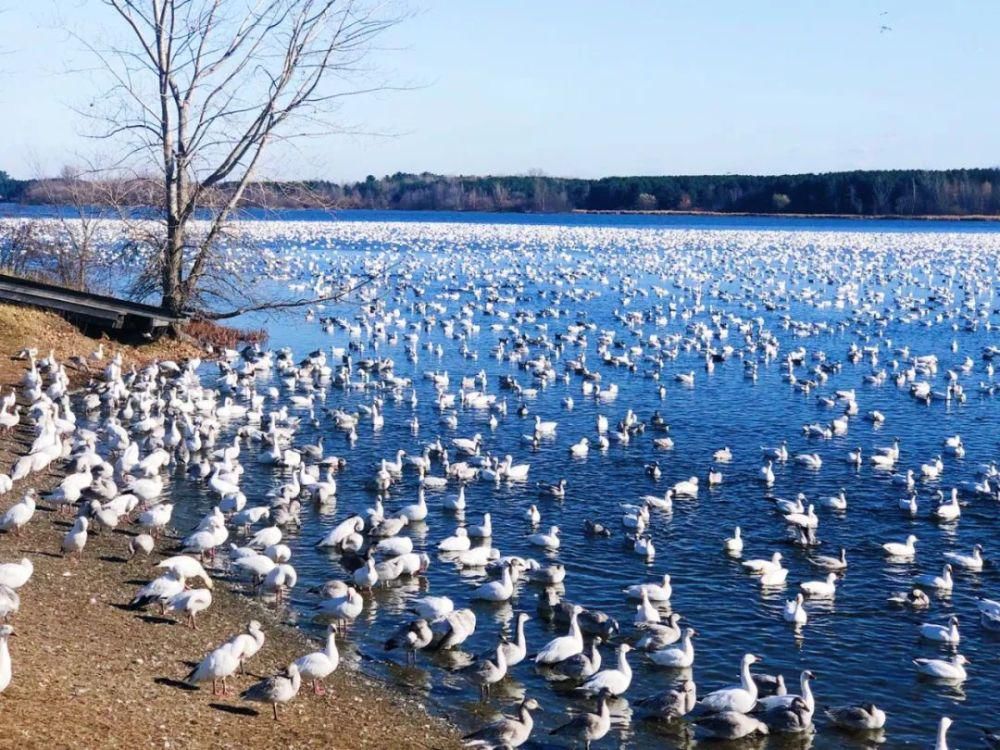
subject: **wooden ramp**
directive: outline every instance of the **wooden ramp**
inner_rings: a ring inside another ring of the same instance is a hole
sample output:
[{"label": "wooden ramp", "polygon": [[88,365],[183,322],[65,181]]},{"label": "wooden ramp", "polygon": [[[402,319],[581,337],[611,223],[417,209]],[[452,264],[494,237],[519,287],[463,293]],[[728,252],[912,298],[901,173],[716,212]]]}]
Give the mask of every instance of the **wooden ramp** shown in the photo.
[{"label": "wooden ramp", "polygon": [[56,312],[81,324],[116,331],[121,335],[155,335],[173,323],[179,323],[185,320],[171,315],[161,307],[131,302],[113,297],[77,291],[68,288],[0,274],[0,302],[30,306]]}]

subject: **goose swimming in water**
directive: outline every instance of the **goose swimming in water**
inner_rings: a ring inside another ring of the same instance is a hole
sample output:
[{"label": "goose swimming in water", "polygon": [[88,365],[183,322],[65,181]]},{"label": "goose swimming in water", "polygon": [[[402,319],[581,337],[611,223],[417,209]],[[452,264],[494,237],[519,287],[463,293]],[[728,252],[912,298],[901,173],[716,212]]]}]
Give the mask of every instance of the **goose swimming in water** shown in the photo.
[{"label": "goose swimming in water", "polygon": [[967,677],[966,664],[970,663],[966,657],[960,654],[955,654],[950,660],[923,658],[914,659],[913,663],[922,675],[938,680],[950,682],[963,682]]},{"label": "goose swimming in water", "polygon": [[696,705],[696,709],[699,714],[717,714],[729,712],[735,712],[739,714],[748,714],[757,702],[758,688],[752,677],[751,666],[761,661],[759,657],[748,653],[742,658],[740,670],[741,682],[739,686],[729,687],[714,691],[704,696]]},{"label": "goose swimming in water", "polygon": [[959,620],[957,616],[952,616],[949,620],[948,625],[940,625],[929,623],[925,623],[921,625],[919,630],[921,638],[931,641],[946,644],[952,646],[957,646],[960,642],[960,636],[958,628]]},{"label": "goose swimming in water", "polygon": [[913,559],[916,553],[915,544],[919,539],[913,534],[909,535],[904,543],[894,542],[889,542],[882,545],[883,549],[889,557],[903,559]]},{"label": "goose swimming in water", "polygon": [[618,659],[616,668],[605,669],[594,674],[585,681],[577,690],[593,694],[608,691],[610,695],[617,696],[621,695],[627,691],[632,681],[632,671],[627,659],[627,655],[631,648],[630,644],[622,643],[618,648]]},{"label": "goose swimming in water", "polygon": [[881,729],[885,726],[887,718],[886,713],[873,703],[867,703],[863,705],[835,707],[826,710],[826,715],[837,728],[848,731],[861,732]]},{"label": "goose swimming in water", "polygon": [[797,627],[804,626],[808,620],[808,615],[804,607],[804,597],[802,593],[798,593],[793,600],[786,602],[783,612],[783,617],[785,621],[793,624]]},{"label": "goose swimming in water", "polygon": [[734,555],[738,555],[742,553],[744,545],[744,541],[741,534],[741,529],[738,525],[734,530],[733,536],[724,540],[723,548],[726,552]]},{"label": "goose swimming in water", "polygon": [[952,565],[974,572],[982,571],[984,564],[984,560],[982,556],[982,545],[977,543],[973,546],[971,554],[967,555],[954,552],[945,552],[943,556]]},{"label": "goose swimming in water", "polygon": [[930,574],[926,574],[919,576],[915,579],[917,584],[926,587],[945,593],[949,592],[953,589],[952,568],[951,564],[945,564],[941,575],[937,576]]},{"label": "goose swimming in water", "polygon": [[683,635],[681,646],[654,651],[649,654],[650,660],[659,666],[677,669],[689,668],[693,665],[695,656],[693,642],[693,638],[698,634],[694,628],[686,628]]}]

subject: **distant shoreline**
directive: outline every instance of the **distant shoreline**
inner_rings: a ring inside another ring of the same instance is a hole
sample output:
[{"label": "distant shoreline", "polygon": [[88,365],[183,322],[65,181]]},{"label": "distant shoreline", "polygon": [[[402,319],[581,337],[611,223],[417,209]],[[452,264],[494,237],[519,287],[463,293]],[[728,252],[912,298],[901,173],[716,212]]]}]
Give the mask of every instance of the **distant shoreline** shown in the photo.
[{"label": "distant shoreline", "polygon": [[575,209],[567,213],[591,215],[613,215],[688,216],[768,218],[818,219],[869,220],[904,221],[952,221],[993,222],[1000,221],[1000,215],[983,214],[967,215],[933,214],[910,215],[902,214],[884,214],[862,215],[854,214],[818,213],[737,212],[661,210],[617,209],[594,210],[588,209]]},{"label": "distant shoreline", "polygon": [[[571,209],[560,211],[408,208],[379,208],[357,207],[329,208],[318,206],[276,206],[267,208],[248,204],[241,211],[289,212],[304,211],[324,211],[334,215],[347,212],[355,213],[421,214],[428,215],[441,214],[552,217],[574,215],[615,216],[660,216],[730,218],[764,218],[806,220],[902,221],[933,222],[970,222],[989,223],[1000,222],[1000,214],[869,214],[715,211],[664,209]],[[71,212],[79,210],[63,204],[40,204],[0,201],[0,219],[35,218],[49,218],[43,215],[31,216],[32,211],[66,209]],[[149,206],[136,205],[129,208],[138,212],[150,210]],[[23,214],[16,209],[27,209]]]}]

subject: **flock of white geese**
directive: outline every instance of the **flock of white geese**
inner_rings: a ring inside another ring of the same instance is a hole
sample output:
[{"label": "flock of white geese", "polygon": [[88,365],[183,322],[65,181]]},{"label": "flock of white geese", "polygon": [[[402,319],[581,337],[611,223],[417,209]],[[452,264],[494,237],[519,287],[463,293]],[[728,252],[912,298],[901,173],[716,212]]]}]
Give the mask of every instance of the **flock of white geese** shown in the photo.
[{"label": "flock of white geese", "polygon": [[[0,517],[0,529],[15,536],[34,519],[38,502],[74,520],[61,542],[63,554],[84,557],[93,530],[127,530],[128,555],[160,553],[162,574],[137,590],[130,606],[183,616],[194,628],[220,576],[281,606],[299,582],[288,532],[297,533],[307,503],[334,514],[350,451],[409,405],[409,429],[421,449],[401,449],[372,467],[364,487],[371,499],[361,512],[342,515],[317,542],[346,573],[317,587],[313,614],[329,621],[323,646],[239,695],[272,707],[273,716],[307,684],[317,694],[340,664],[337,637],[349,633],[375,590],[423,576],[431,564],[486,571],[487,579],[468,590],[468,603],[433,595],[413,597],[386,647],[415,662],[423,652],[457,649],[477,630],[476,605],[517,601],[527,581],[542,585],[535,614],[519,610],[492,650],[461,671],[488,701],[494,688],[519,670],[533,670],[591,700],[591,708],[550,731],[589,746],[611,732],[613,700],[636,692],[630,659],[641,658],[678,676],[671,689],[631,700],[634,715],[653,722],[690,724],[700,736],[733,740],[756,735],[809,735],[819,726],[846,733],[883,733],[892,723],[886,712],[868,700],[819,710],[810,669],[800,673],[797,689],[755,669],[762,657],[747,652],[734,668],[738,684],[705,690],[693,681],[698,631],[669,608],[674,589],[668,572],[626,588],[636,613],[628,632],[604,612],[562,600],[559,594],[569,571],[558,555],[566,534],[595,540],[612,534],[628,539],[628,551],[653,565],[659,554],[651,532],[674,508],[724,482],[734,454],[753,452],[760,460],[753,491],[765,494],[794,547],[804,550],[817,576],[801,581],[780,615],[797,631],[809,627],[811,604],[835,599],[851,550],[818,555],[820,518],[849,510],[850,490],[822,499],[771,497],[778,467],[787,463],[818,471],[831,460],[884,473],[895,488],[900,519],[923,512],[922,485],[942,480],[967,448],[957,433],[912,469],[898,439],[865,455],[857,447],[837,456],[817,445],[887,421],[880,411],[863,408],[867,389],[895,387],[920,405],[993,397],[995,346],[973,353],[923,351],[897,345],[883,333],[889,325],[991,332],[994,278],[978,263],[942,265],[925,255],[893,267],[860,251],[823,255],[840,263],[825,267],[787,249],[776,251],[788,279],[755,271],[750,252],[730,247],[734,268],[723,274],[711,242],[692,255],[715,264],[710,272],[678,253],[625,252],[617,264],[585,250],[573,257],[545,238],[544,264],[531,264],[509,249],[483,268],[474,249],[436,259],[417,251],[364,260],[372,280],[353,316],[327,314],[319,303],[306,313],[306,322],[346,342],[297,356],[288,348],[222,351],[216,363],[159,361],[130,370],[100,349],[78,364],[94,375],[83,392],[71,393],[65,363],[29,350],[21,388],[0,398],[0,430],[31,436],[31,446],[0,478],[0,493],[20,496]],[[660,493],[621,499],[620,518],[588,520],[583,528],[565,530],[546,520],[552,503],[574,502],[573,462],[642,440],[664,456],[634,470],[660,482],[676,446],[669,426],[670,389],[695,389],[721,367],[739,367],[749,384],[775,369],[793,393],[813,398],[832,418],[789,428],[801,435],[765,448],[720,444],[705,460],[706,474],[674,481]],[[529,483],[530,452],[565,430],[561,419],[538,413],[544,389],[564,385],[558,408],[570,415],[577,400],[593,400],[603,411],[590,434],[574,436],[565,448],[568,477]],[[907,591],[886,594],[898,607],[923,612],[987,565],[983,538],[944,556],[938,571],[917,576]],[[465,489],[472,486],[524,488],[526,540],[545,561],[501,551],[506,536],[523,536],[523,529],[494,528],[491,512],[465,522]],[[185,680],[228,694],[231,680],[266,645],[261,623],[252,622],[202,658]],[[958,649],[970,630],[954,616],[919,627],[919,638],[941,646],[939,655],[913,658],[913,671],[936,681],[961,685],[973,667]],[[928,515],[939,526],[955,526],[969,503],[996,506],[1000,469],[985,463],[974,479],[939,490]],[[325,269],[318,249],[267,256],[267,274],[321,296],[356,259]],[[466,736],[470,745],[519,748],[531,738],[539,702],[526,694],[515,711]],[[719,556],[736,560],[766,590],[785,586],[789,575],[782,552],[744,559],[745,536],[737,526],[718,535]],[[179,467],[214,500],[211,512],[174,537],[170,488]],[[31,582],[32,561],[0,563],[0,615],[6,623],[20,608],[20,590]],[[524,457],[493,455],[489,430],[520,417]],[[441,525],[440,510],[455,528],[437,541],[435,557],[415,546],[411,529]],[[888,560],[914,560],[921,539],[912,534],[879,541]],[[468,362],[468,373],[417,369],[421,357],[441,358],[444,346]],[[596,325],[586,311],[603,295],[613,295],[615,329]],[[982,633],[1000,632],[1000,602],[981,597],[978,603]],[[651,398],[641,405],[619,404],[619,386],[611,380],[643,382]],[[243,489],[250,461],[272,474],[273,490],[259,494]],[[10,624],[0,625],[0,692],[11,682]],[[59,487],[42,497],[23,487],[49,468],[65,472]],[[524,626],[534,616],[560,631],[547,642],[527,643]],[[826,388],[829,377],[844,370],[843,360],[858,369],[855,388]],[[864,275],[894,276],[894,298],[863,286]],[[806,341],[835,332],[846,342],[836,356]],[[432,398],[441,424],[421,425],[415,407]],[[505,369],[493,382],[477,361],[492,357]],[[950,718],[940,716],[935,748],[946,750]],[[774,314],[793,305],[812,309],[813,317]],[[527,280],[546,291],[534,298],[522,294]],[[322,436],[310,444],[302,436],[305,425]],[[327,452],[334,441],[348,452],[346,458]],[[813,283],[794,283],[795,274],[815,276]],[[607,643],[615,650],[610,664],[601,650]],[[349,411],[345,393],[363,402]],[[493,345],[481,349],[487,328]]]}]

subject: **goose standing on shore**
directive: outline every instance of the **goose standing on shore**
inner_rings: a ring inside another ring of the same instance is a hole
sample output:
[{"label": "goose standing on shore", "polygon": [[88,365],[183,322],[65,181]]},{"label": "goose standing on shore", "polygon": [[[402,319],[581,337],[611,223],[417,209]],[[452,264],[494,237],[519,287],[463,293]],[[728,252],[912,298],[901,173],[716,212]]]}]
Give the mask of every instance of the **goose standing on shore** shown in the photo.
[{"label": "goose standing on shore", "polygon": [[340,658],[336,643],[336,626],[332,623],[328,626],[326,644],[323,650],[310,653],[296,659],[294,663],[303,679],[311,681],[314,694],[319,695],[325,694],[324,680],[332,674],[339,666]]},{"label": "goose standing on shore", "polygon": [[0,627],[0,693],[3,693],[10,684],[12,677],[12,663],[9,651],[9,638],[16,636],[14,629],[11,625],[5,624]]},{"label": "goose standing on shore", "polygon": [[265,703],[272,705],[274,721],[279,721],[278,705],[289,702],[298,694],[301,684],[301,676],[297,664],[291,663],[285,672],[263,680],[240,693],[240,698],[247,701]]}]

